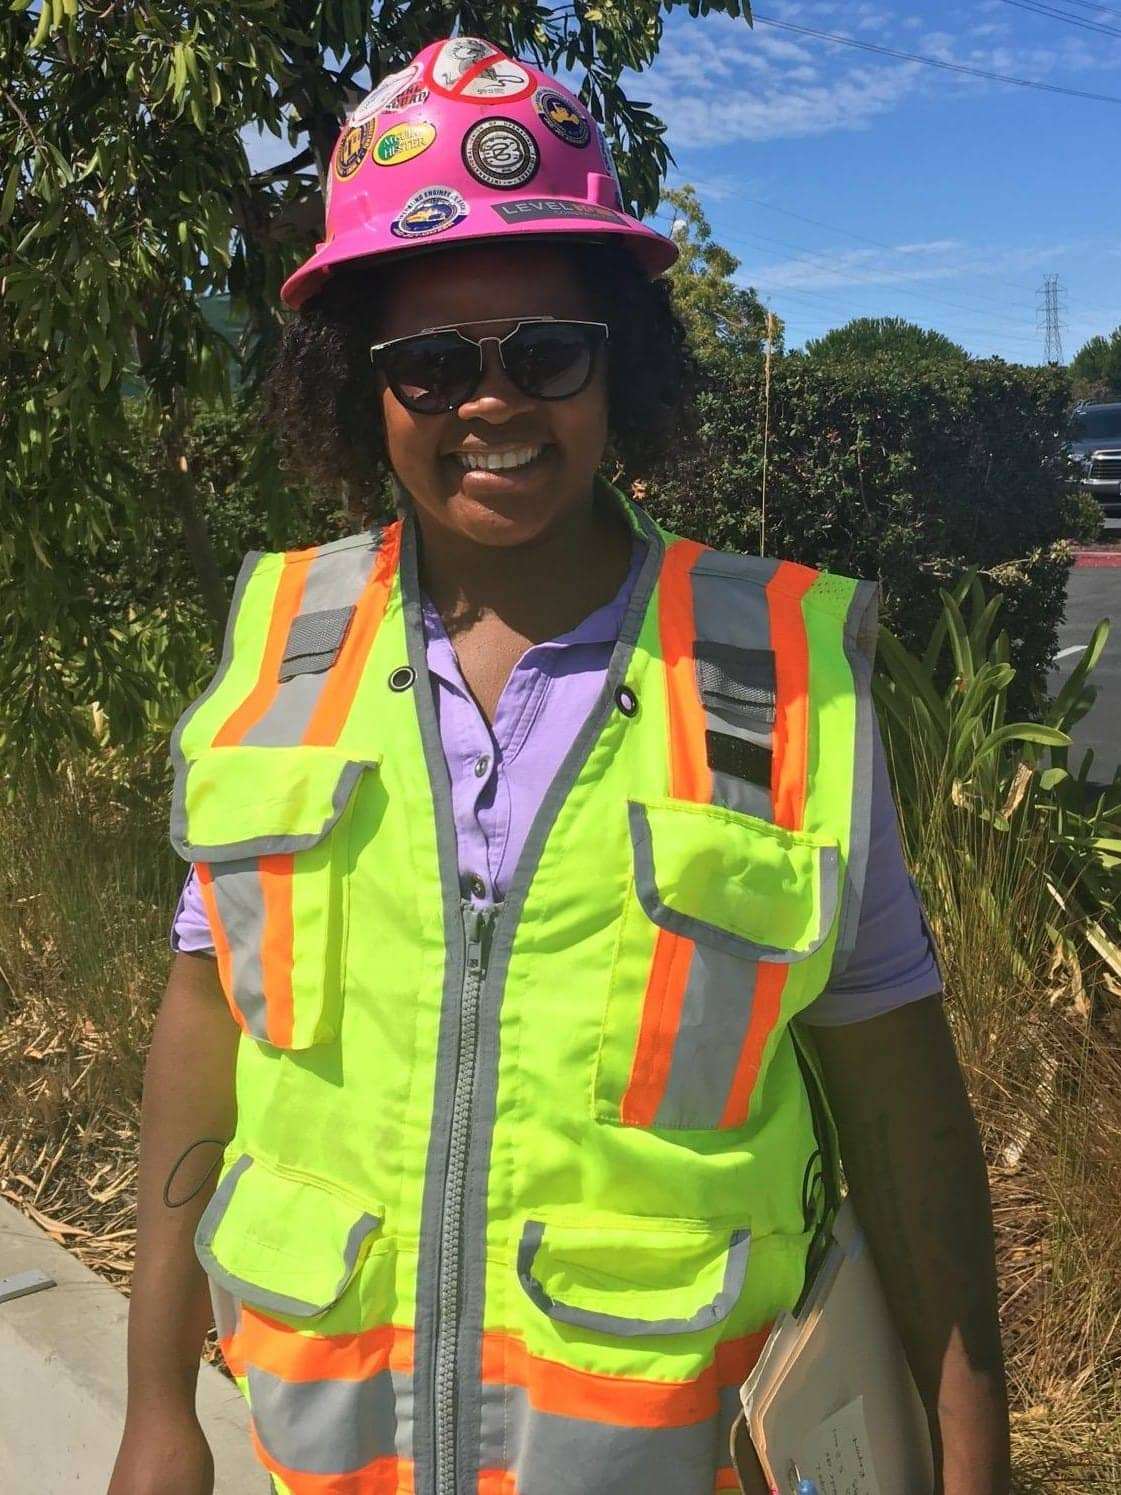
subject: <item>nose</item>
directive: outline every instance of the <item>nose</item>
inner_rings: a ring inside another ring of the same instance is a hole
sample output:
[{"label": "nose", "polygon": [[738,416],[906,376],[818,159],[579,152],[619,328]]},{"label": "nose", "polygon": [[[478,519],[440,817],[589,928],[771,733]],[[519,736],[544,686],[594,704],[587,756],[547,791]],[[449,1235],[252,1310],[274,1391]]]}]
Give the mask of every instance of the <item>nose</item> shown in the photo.
[{"label": "nose", "polygon": [[531,409],[535,402],[520,390],[509,378],[501,364],[497,336],[481,340],[484,363],[482,376],[476,390],[456,409],[460,420],[482,419],[493,425],[502,425]]}]

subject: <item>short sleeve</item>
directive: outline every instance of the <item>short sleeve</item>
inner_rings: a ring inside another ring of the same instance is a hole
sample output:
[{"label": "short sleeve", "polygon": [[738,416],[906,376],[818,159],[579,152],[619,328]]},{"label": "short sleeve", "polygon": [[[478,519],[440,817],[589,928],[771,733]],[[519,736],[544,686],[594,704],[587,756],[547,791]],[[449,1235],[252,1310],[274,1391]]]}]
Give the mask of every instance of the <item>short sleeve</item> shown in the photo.
[{"label": "short sleeve", "polygon": [[170,946],[173,952],[215,956],[215,950],[209,923],[198,885],[195,869],[192,863],[185,880],[171,927]]},{"label": "short sleeve", "polygon": [[798,1016],[809,1026],[838,1026],[866,1020],[913,1001],[942,992],[945,971],[917,889],[904,860],[897,814],[878,721],[874,730],[871,826],[865,885],[855,947],[844,971]]}]

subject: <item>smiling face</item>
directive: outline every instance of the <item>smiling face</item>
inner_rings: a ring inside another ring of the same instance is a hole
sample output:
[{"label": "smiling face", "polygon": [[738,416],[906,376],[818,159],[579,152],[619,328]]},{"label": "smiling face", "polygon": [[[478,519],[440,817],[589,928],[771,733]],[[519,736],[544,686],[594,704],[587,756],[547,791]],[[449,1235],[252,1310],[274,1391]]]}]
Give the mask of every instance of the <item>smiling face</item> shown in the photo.
[{"label": "smiling face", "polygon": [[[480,545],[506,547],[527,544],[561,530],[574,519],[585,519],[592,503],[593,481],[607,438],[606,352],[599,350],[590,383],[577,394],[562,400],[538,400],[520,391],[503,372],[495,344],[487,344],[483,377],[471,396],[452,412],[417,415],[399,402],[379,373],[378,382],[386,447],[392,467],[415,503],[422,528],[434,525]],[[562,249],[548,244],[515,245],[495,243],[440,251],[388,264],[375,340],[384,342],[432,327],[457,326],[471,336],[504,336],[522,318],[536,316],[599,321],[603,315]]]}]

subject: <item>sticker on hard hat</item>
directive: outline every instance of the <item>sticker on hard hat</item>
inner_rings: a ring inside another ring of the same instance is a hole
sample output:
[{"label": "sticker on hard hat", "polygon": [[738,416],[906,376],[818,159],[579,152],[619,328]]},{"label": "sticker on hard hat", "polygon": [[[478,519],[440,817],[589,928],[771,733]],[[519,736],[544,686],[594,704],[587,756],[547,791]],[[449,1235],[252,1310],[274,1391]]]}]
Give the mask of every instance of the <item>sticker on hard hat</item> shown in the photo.
[{"label": "sticker on hard hat", "polygon": [[622,187],[617,168],[605,134],[601,126],[596,122],[595,131],[603,163],[606,171],[613,181],[616,191],[616,204],[621,207],[623,203]]},{"label": "sticker on hard hat", "polygon": [[564,142],[575,147],[582,147],[588,144],[590,133],[587,120],[562,93],[550,88],[539,88],[534,95],[534,106],[539,116],[550,131]]},{"label": "sticker on hard hat", "polygon": [[491,44],[474,38],[457,38],[444,44],[433,63],[431,77],[433,86],[450,97],[480,102],[514,100],[526,97],[533,90],[533,82],[528,72],[518,64],[506,57]]},{"label": "sticker on hard hat", "polygon": [[501,117],[479,121],[465,135],[462,148],[463,160],[470,174],[479,182],[497,189],[510,190],[523,186],[532,179],[538,169],[540,158],[538,147],[530,131],[515,121]]},{"label": "sticker on hard hat", "polygon": [[345,180],[354,175],[365,159],[374,133],[374,124],[370,122],[359,126],[347,129],[340,142],[335,158],[334,169],[339,179]]},{"label": "sticker on hard hat", "polygon": [[449,91],[478,63],[497,54],[496,49],[488,42],[476,38],[462,37],[445,42],[433,64],[432,77],[438,86]]},{"label": "sticker on hard hat", "polygon": [[427,122],[421,121],[414,123],[403,123],[392,126],[381,134],[371,150],[371,157],[379,166],[390,166],[400,164],[414,159],[430,147],[436,139],[437,133],[435,127]]},{"label": "sticker on hard hat", "polygon": [[589,219],[617,224],[627,222],[623,215],[609,208],[577,200],[537,197],[504,202],[491,203],[493,209],[506,223],[519,223],[529,221],[551,219]]},{"label": "sticker on hard hat", "polygon": [[419,68],[415,63],[386,77],[362,100],[349,117],[348,124],[353,125],[364,124],[383,109],[387,103],[401,93],[418,76]]},{"label": "sticker on hard hat", "polygon": [[400,112],[412,107],[418,106],[426,102],[429,96],[429,88],[414,83],[407,86],[381,107],[383,113]]},{"label": "sticker on hard hat", "polygon": [[469,209],[468,204],[458,191],[444,186],[431,186],[420,190],[410,197],[391,226],[392,234],[405,238],[419,238],[440,232],[455,226],[467,216]]}]

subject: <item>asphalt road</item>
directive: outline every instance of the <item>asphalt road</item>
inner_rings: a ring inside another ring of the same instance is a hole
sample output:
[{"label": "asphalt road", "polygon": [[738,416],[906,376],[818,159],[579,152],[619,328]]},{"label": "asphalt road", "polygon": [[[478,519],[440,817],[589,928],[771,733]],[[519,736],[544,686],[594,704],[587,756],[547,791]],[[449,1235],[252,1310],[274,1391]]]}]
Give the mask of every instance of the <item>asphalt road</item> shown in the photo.
[{"label": "asphalt road", "polygon": [[1059,650],[1049,682],[1052,692],[1059,689],[1089,641],[1095,624],[1103,617],[1110,617],[1112,626],[1106,647],[1091,679],[1097,686],[1098,698],[1088,714],[1074,729],[1071,768],[1077,769],[1084,749],[1094,749],[1090,778],[1097,783],[1109,783],[1121,759],[1121,566],[1077,566],[1071,573],[1068,589],[1066,618],[1059,631]]}]

